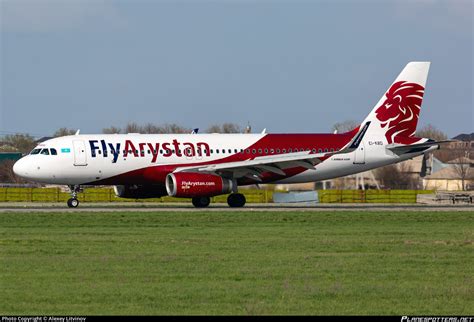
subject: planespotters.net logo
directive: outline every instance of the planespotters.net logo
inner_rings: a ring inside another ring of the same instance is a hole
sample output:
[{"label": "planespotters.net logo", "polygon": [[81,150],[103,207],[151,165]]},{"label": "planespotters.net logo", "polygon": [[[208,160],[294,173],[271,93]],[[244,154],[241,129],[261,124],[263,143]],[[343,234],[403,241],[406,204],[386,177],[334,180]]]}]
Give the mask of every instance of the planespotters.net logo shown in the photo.
[{"label": "planespotters.net logo", "polygon": [[437,317],[433,316],[429,317],[422,317],[418,316],[412,317],[406,316],[402,316],[401,321],[402,322],[474,322],[474,317]]}]

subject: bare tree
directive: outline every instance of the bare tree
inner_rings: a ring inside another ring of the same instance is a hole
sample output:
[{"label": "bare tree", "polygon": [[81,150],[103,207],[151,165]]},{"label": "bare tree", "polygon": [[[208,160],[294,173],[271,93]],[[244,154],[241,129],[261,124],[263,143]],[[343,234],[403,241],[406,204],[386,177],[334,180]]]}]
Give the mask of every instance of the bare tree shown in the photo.
[{"label": "bare tree", "polygon": [[6,135],[3,140],[6,144],[17,149],[19,151],[23,153],[27,153],[31,151],[36,145],[36,143],[33,137],[32,137],[28,134],[17,134],[13,135]]},{"label": "bare tree", "polygon": [[474,156],[474,150],[471,144],[468,140],[467,142],[462,142],[462,147],[452,152],[455,157],[452,161],[448,162],[453,165],[453,168],[458,177],[461,181],[461,187],[463,191],[466,190],[466,180],[470,178],[472,169],[471,169],[474,165],[474,161],[470,158]]},{"label": "bare tree", "polygon": [[141,132],[141,128],[137,123],[133,122],[129,122],[125,127],[123,130],[123,133],[139,133]]},{"label": "bare tree", "polygon": [[381,168],[375,170],[375,176],[379,182],[384,188],[395,189],[417,189],[417,181],[412,174],[411,168],[409,164],[405,162],[401,163],[388,165]]},{"label": "bare tree", "polygon": [[337,131],[339,133],[343,133],[348,132],[356,128],[360,125],[360,122],[358,122],[354,120],[346,120],[348,121],[339,122],[333,125],[332,129],[333,131]]},{"label": "bare tree", "polygon": [[222,126],[222,133],[241,133],[241,130],[239,125],[232,123],[224,123]]},{"label": "bare tree", "polygon": [[181,126],[177,124],[173,123],[169,124],[167,123],[162,126],[161,127],[163,131],[162,133],[173,133],[178,134],[191,133],[191,129]]},{"label": "bare tree", "polygon": [[447,139],[447,135],[445,133],[438,129],[434,126],[430,124],[429,124],[425,126],[424,126],[417,130],[415,136],[419,137],[428,138],[438,141],[445,140]]},{"label": "bare tree", "polygon": [[158,126],[152,123],[148,123],[141,127],[141,133],[148,134],[157,134],[164,133],[162,129]]},{"label": "bare tree", "polygon": [[14,174],[13,170],[13,166],[15,162],[15,160],[4,160],[4,161],[0,163],[0,182],[7,183],[25,183],[26,181],[19,177]]},{"label": "bare tree", "polygon": [[121,133],[121,129],[117,127],[113,126],[111,126],[107,128],[103,128],[102,131],[103,134],[117,134]]},{"label": "bare tree", "polygon": [[216,124],[209,127],[206,132],[209,133],[241,133],[241,129],[239,125],[232,123],[225,123],[221,125],[218,125]]},{"label": "bare tree", "polygon": [[1,146],[0,147],[0,152],[18,152],[20,151],[16,148],[10,145],[3,145]]},{"label": "bare tree", "polygon": [[77,131],[78,130],[70,129],[64,127],[59,129],[52,135],[55,137],[59,137],[63,136],[74,135]]}]

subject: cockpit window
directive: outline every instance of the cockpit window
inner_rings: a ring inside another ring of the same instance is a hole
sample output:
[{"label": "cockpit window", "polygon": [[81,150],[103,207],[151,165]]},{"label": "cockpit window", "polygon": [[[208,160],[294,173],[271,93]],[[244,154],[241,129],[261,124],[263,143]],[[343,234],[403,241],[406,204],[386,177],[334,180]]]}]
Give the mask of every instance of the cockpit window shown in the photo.
[{"label": "cockpit window", "polygon": [[34,149],[29,153],[32,155],[39,154],[41,150],[42,149]]},{"label": "cockpit window", "polygon": [[51,151],[51,155],[57,155],[57,150],[53,148],[51,148],[50,151]]},{"label": "cockpit window", "polygon": [[40,154],[45,155],[49,155],[49,149],[42,149],[40,153]]}]

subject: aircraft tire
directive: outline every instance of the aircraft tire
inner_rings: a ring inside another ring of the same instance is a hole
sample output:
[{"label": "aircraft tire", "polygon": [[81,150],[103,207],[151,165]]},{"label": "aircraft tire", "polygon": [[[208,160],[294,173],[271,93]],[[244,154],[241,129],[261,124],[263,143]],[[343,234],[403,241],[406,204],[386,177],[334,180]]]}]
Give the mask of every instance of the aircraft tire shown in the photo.
[{"label": "aircraft tire", "polygon": [[227,202],[229,206],[235,208],[244,206],[246,202],[246,199],[244,195],[240,193],[232,193],[234,194],[230,194],[227,199]]},{"label": "aircraft tire", "polygon": [[79,200],[74,198],[69,198],[71,199],[68,199],[67,203],[68,207],[73,208],[77,208],[79,204]]},{"label": "aircraft tire", "polygon": [[209,206],[210,202],[210,197],[193,197],[192,200],[193,205],[197,208],[204,208]]}]

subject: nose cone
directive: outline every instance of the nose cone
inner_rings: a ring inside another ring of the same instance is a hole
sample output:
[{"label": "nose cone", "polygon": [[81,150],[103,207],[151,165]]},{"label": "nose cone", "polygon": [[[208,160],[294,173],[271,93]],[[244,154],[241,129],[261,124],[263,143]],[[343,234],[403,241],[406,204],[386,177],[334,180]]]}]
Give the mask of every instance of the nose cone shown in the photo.
[{"label": "nose cone", "polygon": [[27,178],[28,176],[28,167],[25,158],[22,158],[16,162],[13,167],[13,171],[15,174],[16,175],[20,177]]}]

